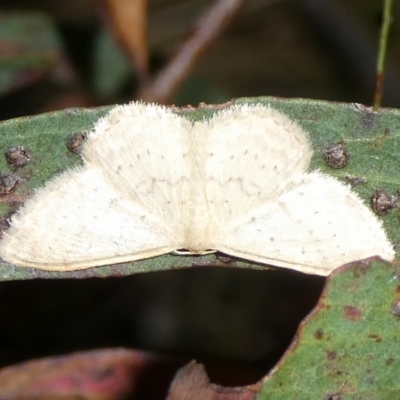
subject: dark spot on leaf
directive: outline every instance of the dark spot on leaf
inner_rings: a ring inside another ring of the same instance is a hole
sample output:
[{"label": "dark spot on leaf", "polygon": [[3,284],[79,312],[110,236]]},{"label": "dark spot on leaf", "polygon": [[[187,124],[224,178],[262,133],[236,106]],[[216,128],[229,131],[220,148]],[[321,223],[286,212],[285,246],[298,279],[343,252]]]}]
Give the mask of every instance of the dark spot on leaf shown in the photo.
[{"label": "dark spot on leaf", "polygon": [[400,299],[396,299],[396,300],[393,305],[392,310],[392,314],[396,316],[396,317],[400,317]]},{"label": "dark spot on leaf", "polygon": [[68,140],[67,145],[68,149],[73,152],[80,155],[82,153],[83,147],[84,144],[87,138],[87,134],[84,132],[79,132],[75,134]]},{"label": "dark spot on leaf", "polygon": [[216,253],[216,259],[221,262],[224,263],[228,263],[226,264],[233,262],[232,257],[222,254]]},{"label": "dark spot on leaf", "polygon": [[351,175],[347,175],[345,178],[350,184],[353,187],[355,187],[361,184],[363,184],[367,182],[367,179],[363,177],[359,177]]},{"label": "dark spot on leaf", "polygon": [[363,113],[361,122],[363,127],[367,130],[373,130],[376,124],[376,112],[373,108],[364,106],[363,109]]},{"label": "dark spot on leaf", "polygon": [[2,237],[2,233],[8,229],[10,227],[9,216],[7,216],[5,217],[0,219],[0,240]]},{"label": "dark spot on leaf", "polygon": [[319,340],[323,338],[324,335],[322,330],[320,329],[318,329],[314,334],[315,339]]},{"label": "dark spot on leaf", "polygon": [[336,393],[332,394],[328,394],[324,396],[323,400],[341,400],[341,398],[340,394]]},{"label": "dark spot on leaf", "polygon": [[31,157],[31,152],[23,146],[13,146],[8,149],[5,154],[7,161],[10,166],[17,167],[22,167],[28,164],[31,160],[32,156]]},{"label": "dark spot on leaf", "polygon": [[377,342],[381,342],[382,340],[382,339],[379,335],[375,334],[371,334],[367,336],[369,337],[367,338],[373,339]]},{"label": "dark spot on leaf", "polygon": [[389,366],[390,365],[394,362],[394,358],[391,357],[387,359],[385,363],[385,365]]},{"label": "dark spot on leaf", "polygon": [[331,144],[324,148],[322,151],[325,157],[325,159],[328,165],[333,168],[338,169],[342,168],[346,166],[350,155],[348,151],[341,142],[335,144]]},{"label": "dark spot on leaf", "polygon": [[360,309],[357,308],[352,306],[345,306],[344,309],[344,316],[346,319],[356,321],[360,319],[362,314]]},{"label": "dark spot on leaf", "polygon": [[331,307],[331,305],[326,303],[325,302],[321,300],[318,307],[321,309],[324,309],[329,310]]},{"label": "dark spot on leaf", "polygon": [[7,171],[5,172],[0,173],[0,195],[7,195],[11,193],[15,190],[19,183],[19,180],[10,172]]},{"label": "dark spot on leaf", "polygon": [[68,116],[73,116],[78,114],[78,110],[77,110],[73,108],[69,109],[68,110],[67,108],[66,113]]},{"label": "dark spot on leaf", "polygon": [[391,210],[392,210],[395,205],[396,201],[396,197],[385,191],[381,189],[376,189],[371,199],[372,205],[374,212],[378,215],[385,215]]},{"label": "dark spot on leaf", "polygon": [[396,292],[399,293],[400,293],[400,286],[399,284],[396,288]]},{"label": "dark spot on leaf", "polygon": [[329,361],[336,359],[337,357],[337,353],[334,351],[328,351],[326,352],[328,360],[331,360]]}]

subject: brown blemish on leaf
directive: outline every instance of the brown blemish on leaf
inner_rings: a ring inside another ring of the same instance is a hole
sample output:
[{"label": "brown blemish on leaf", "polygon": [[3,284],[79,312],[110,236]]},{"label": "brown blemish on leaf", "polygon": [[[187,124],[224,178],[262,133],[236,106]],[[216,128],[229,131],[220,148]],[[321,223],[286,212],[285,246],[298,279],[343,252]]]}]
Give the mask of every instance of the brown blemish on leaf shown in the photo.
[{"label": "brown blemish on leaf", "polygon": [[350,155],[348,149],[341,143],[336,143],[326,146],[322,151],[324,155],[326,163],[331,167],[337,169],[344,168],[347,164]]},{"label": "brown blemish on leaf", "polygon": [[345,306],[344,309],[344,317],[349,320],[356,321],[358,321],[361,317],[362,313],[361,310],[356,307],[350,306]]},{"label": "brown blemish on leaf", "polygon": [[217,252],[215,256],[217,260],[223,263],[228,264],[233,262],[233,258],[229,256],[222,254],[218,253]]},{"label": "brown blemish on leaf", "polygon": [[359,186],[361,184],[365,184],[367,181],[367,179],[363,177],[359,177],[351,175],[347,175],[345,178],[350,184],[353,187]]},{"label": "brown blemish on leaf", "polygon": [[341,400],[341,398],[340,394],[336,393],[332,394],[328,394],[325,396],[324,396],[323,400]]},{"label": "brown blemish on leaf", "polygon": [[394,303],[393,302],[392,310],[392,314],[396,316],[396,317],[400,317],[400,299],[396,299]]},{"label": "brown blemish on leaf", "polygon": [[328,361],[326,367],[327,367],[327,371],[330,377],[333,378],[339,376],[343,374],[342,369],[342,361],[340,356],[339,358],[337,354],[334,350],[330,352],[326,352],[327,354]]},{"label": "brown blemish on leaf", "polygon": [[19,181],[11,172],[7,171],[5,172],[0,173],[0,196],[8,195],[12,193],[15,190],[19,183]]},{"label": "brown blemish on leaf", "polygon": [[[361,119],[362,128],[369,130],[373,130],[375,128],[376,124],[376,112],[372,107],[368,107],[362,106],[363,107],[362,112]],[[358,111],[361,111],[360,107]]]},{"label": "brown blemish on leaf", "polygon": [[5,156],[9,165],[13,167],[22,167],[26,165],[31,161],[32,157],[31,152],[23,146],[14,146],[10,148],[5,152]]},{"label": "brown blemish on leaf", "polygon": [[3,232],[7,230],[8,229],[10,225],[9,221],[9,217],[8,219],[6,215],[6,217],[0,219],[0,240],[3,236]]},{"label": "brown blemish on leaf", "polygon": [[341,360],[340,359],[335,351],[331,351],[330,353],[328,350],[327,355],[328,361],[327,365],[327,369],[330,375],[333,376],[337,376],[342,374],[341,364]]},{"label": "brown blemish on leaf", "polygon": [[321,299],[319,305],[318,303],[318,308],[320,309],[324,309],[329,310],[331,307],[331,305],[326,303],[322,300]]},{"label": "brown blemish on leaf", "polygon": [[87,134],[84,132],[79,132],[75,134],[68,140],[67,146],[69,150],[75,153],[80,155],[82,152],[83,146],[87,138]]},{"label": "brown blemish on leaf", "polygon": [[334,351],[328,351],[326,352],[328,360],[331,360],[329,361],[336,359],[337,357],[337,353]]},{"label": "brown blemish on leaf", "polygon": [[372,205],[374,212],[378,215],[385,215],[391,210],[394,208],[396,201],[396,197],[392,195],[384,190],[380,189],[376,189],[371,199]]},{"label": "brown blemish on leaf", "polygon": [[385,363],[385,365],[389,366],[390,365],[394,362],[394,358],[391,357],[387,359]]},{"label": "brown blemish on leaf", "polygon": [[378,341],[378,343],[382,341],[382,339],[379,335],[375,334],[371,334],[367,336],[369,337],[367,338],[374,339],[377,343]]},{"label": "brown blemish on leaf", "polygon": [[232,388],[228,387],[224,387],[210,383],[209,379],[204,369],[203,365],[192,362],[191,363],[179,370],[172,383],[168,395],[167,400],[179,400],[183,399],[200,400],[251,400],[255,399],[259,391],[262,382],[260,382],[254,385],[242,387],[236,387]]},{"label": "brown blemish on leaf", "polygon": [[169,108],[175,112],[179,113],[182,112],[189,112],[197,110],[212,111],[216,111],[223,110],[235,104],[235,102],[233,101],[228,101],[228,102],[217,104],[208,104],[205,102],[200,102],[197,107],[194,106],[189,104],[189,105],[179,107],[173,106],[169,106]]},{"label": "brown blemish on leaf", "polygon": [[10,194],[6,196],[0,196],[0,203],[7,203],[12,213],[16,212],[24,203],[30,196],[28,195],[30,194]]},{"label": "brown blemish on leaf", "polygon": [[314,334],[315,339],[320,340],[322,339],[324,335],[322,329],[318,329]]}]

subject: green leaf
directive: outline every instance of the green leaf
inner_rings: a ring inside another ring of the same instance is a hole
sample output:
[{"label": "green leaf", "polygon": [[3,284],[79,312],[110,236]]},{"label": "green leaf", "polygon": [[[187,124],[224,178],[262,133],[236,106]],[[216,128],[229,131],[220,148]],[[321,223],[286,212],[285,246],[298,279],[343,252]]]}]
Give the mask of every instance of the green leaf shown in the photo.
[{"label": "green leaf", "polygon": [[94,59],[93,84],[96,95],[102,98],[110,98],[116,95],[116,92],[119,90],[132,74],[131,66],[121,50],[121,49],[116,43],[109,30],[102,30],[97,37],[94,52]]},{"label": "green leaf", "polygon": [[257,400],[270,399],[278,400],[289,399],[342,399],[382,400],[399,398],[400,382],[398,378],[400,367],[399,349],[400,345],[400,267],[373,260],[372,263],[360,262],[345,266],[333,272],[329,278],[323,293],[317,306],[311,314],[300,326],[297,337],[283,358],[269,375],[265,378]]},{"label": "green leaf", "polygon": [[60,49],[61,47],[54,27],[50,20],[44,14],[38,13],[10,13],[0,12],[0,94],[6,93],[18,88],[35,82],[45,77],[54,67],[58,63]]},{"label": "green leaf", "polygon": [[[281,110],[291,118],[298,121],[310,135],[315,153],[312,162],[312,168],[318,168],[323,172],[335,176],[344,181],[355,182],[354,189],[368,204],[375,189],[380,188],[392,193],[396,192],[399,186],[398,155],[400,151],[399,133],[400,125],[400,114],[398,110],[381,109],[377,112],[359,105],[335,103],[300,99],[288,100],[263,97],[259,98],[237,99],[238,103],[250,103],[261,102]],[[65,169],[81,162],[79,157],[68,150],[66,144],[69,138],[75,133],[90,129],[98,118],[104,115],[110,107],[94,109],[72,109],[26,118],[20,118],[0,123],[0,142],[4,151],[12,146],[21,145],[32,151],[32,161],[25,167],[11,172],[21,182],[15,192],[0,199],[0,216],[5,218],[21,204],[32,193],[33,189],[45,184],[52,177]],[[29,268],[18,268],[4,263],[0,265],[0,280],[30,279],[39,277],[44,278],[60,278],[106,276],[120,276],[143,272],[180,268],[200,265],[227,266],[214,255],[202,256],[184,256],[166,255],[160,257],[136,262],[95,268],[74,272],[61,272],[39,271]],[[328,144],[342,142],[349,150],[351,155],[347,166],[342,169],[333,169],[326,164],[322,151]],[[381,218],[391,240],[397,248],[400,238],[398,227],[398,210],[393,210]],[[222,106],[204,106],[196,110],[182,110],[183,114],[197,119],[209,116]],[[266,266],[240,261],[232,261],[229,266],[264,269]],[[0,162],[0,170],[9,172],[10,168],[4,157]]]}]

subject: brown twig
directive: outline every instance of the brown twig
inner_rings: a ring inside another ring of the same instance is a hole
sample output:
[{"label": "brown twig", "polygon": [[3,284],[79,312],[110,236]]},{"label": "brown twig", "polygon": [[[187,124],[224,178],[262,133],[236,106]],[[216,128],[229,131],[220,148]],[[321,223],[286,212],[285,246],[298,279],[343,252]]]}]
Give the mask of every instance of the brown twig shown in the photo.
[{"label": "brown twig", "polygon": [[151,101],[161,103],[166,103],[170,101],[186,78],[194,68],[200,58],[237,14],[240,8],[247,0],[218,0],[211,8],[199,21],[193,33],[183,44],[177,53],[152,81],[147,85],[141,89],[136,97],[145,101]]},{"label": "brown twig", "polygon": [[147,0],[136,0],[132,1],[120,0],[105,0],[109,17],[114,35],[121,45],[133,67],[136,69],[140,82],[146,82],[148,77],[148,61],[147,18]]}]

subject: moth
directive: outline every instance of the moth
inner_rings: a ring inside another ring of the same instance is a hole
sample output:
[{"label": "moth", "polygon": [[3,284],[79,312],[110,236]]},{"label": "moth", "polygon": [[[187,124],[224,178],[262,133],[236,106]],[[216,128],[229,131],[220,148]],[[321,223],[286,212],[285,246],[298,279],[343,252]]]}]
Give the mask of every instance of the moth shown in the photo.
[{"label": "moth", "polygon": [[378,255],[387,260],[393,260],[394,252],[380,221],[347,185],[317,171],[309,171],[312,150],[308,136],[297,124],[275,109],[262,104],[234,105],[214,114],[211,118],[193,122],[163,106],[134,102],[113,109],[96,123],[83,148],[84,165],[67,170],[35,193],[12,219],[11,225],[0,244],[0,256],[6,261],[15,265],[50,270],[67,271],[150,258],[183,249],[192,254],[202,254],[215,251],[257,262],[319,275],[328,275],[332,270],[348,262]]}]

